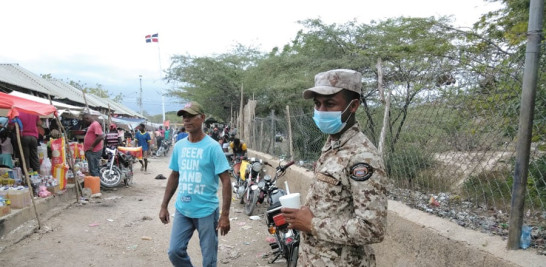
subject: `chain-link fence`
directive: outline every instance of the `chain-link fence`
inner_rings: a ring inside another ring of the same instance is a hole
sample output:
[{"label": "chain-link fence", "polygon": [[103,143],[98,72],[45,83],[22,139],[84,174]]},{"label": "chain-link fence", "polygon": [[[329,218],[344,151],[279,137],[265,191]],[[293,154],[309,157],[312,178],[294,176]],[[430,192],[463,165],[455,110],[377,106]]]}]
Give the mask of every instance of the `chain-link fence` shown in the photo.
[{"label": "chain-link fence", "polygon": [[[383,155],[389,178],[394,186],[391,190],[391,197],[413,203],[417,207],[428,210],[433,207],[458,206],[472,207],[506,222],[509,214],[516,153],[517,132],[523,68],[523,57],[486,75],[466,69],[457,70],[446,76],[432,88],[421,87],[418,83],[409,84],[401,82],[385,83],[385,94],[390,93],[391,97],[387,125],[383,125],[386,104],[375,90],[368,88],[357,116],[362,130],[374,144],[378,145],[382,127],[386,127]],[[292,107],[288,110],[272,111],[268,117],[254,117],[248,126],[252,136],[245,141],[252,149],[283,158],[293,158],[298,165],[311,168],[318,157],[327,136],[319,131],[312,120],[312,102],[308,108]],[[544,77],[540,77],[537,90],[525,209],[526,221],[533,220],[535,225],[545,228],[546,210],[546,99]],[[507,231],[505,226],[494,225],[502,231]],[[291,135],[293,151],[289,148]],[[442,217],[442,210],[437,213]]]}]

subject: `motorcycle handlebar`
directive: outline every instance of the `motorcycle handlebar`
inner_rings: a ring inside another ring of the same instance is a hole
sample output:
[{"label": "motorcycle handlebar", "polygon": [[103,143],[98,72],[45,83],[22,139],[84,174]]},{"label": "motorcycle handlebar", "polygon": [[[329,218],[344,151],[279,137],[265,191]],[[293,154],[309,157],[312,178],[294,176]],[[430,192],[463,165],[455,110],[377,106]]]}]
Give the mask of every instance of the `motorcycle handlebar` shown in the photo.
[{"label": "motorcycle handlebar", "polygon": [[291,160],[293,161],[288,162],[286,165],[282,166],[279,167],[279,170],[283,172],[289,167],[295,163],[295,161]]}]

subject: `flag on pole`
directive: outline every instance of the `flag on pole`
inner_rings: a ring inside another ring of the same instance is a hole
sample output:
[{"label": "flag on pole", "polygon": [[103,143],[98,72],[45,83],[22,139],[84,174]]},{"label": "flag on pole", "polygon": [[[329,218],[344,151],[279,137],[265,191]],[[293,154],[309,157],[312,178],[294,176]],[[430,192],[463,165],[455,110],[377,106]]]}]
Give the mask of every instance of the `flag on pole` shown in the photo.
[{"label": "flag on pole", "polygon": [[146,41],[146,43],[154,42],[158,42],[158,33],[150,35],[146,35],[145,37]]}]

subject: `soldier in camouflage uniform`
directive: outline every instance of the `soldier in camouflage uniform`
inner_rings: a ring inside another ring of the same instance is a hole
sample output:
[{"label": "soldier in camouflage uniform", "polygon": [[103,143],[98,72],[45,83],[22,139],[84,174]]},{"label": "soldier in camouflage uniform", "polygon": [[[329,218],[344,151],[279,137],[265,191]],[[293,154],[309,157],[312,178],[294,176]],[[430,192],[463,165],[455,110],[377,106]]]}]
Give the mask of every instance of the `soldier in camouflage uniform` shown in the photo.
[{"label": "soldier in camouflage uniform", "polygon": [[321,131],[330,135],[315,166],[314,180],[304,205],[299,209],[282,208],[282,211],[291,228],[300,230],[303,235],[303,241],[300,246],[299,264],[303,266],[375,266],[375,255],[369,244],[382,242],[386,228],[387,205],[386,190],[386,174],[382,159],[376,148],[361,131],[353,115],[360,105],[361,81],[361,74],[355,71],[339,69],[317,74],[315,78],[315,87],[305,90],[303,95],[305,99],[313,99],[315,103],[315,113],[313,119]]}]

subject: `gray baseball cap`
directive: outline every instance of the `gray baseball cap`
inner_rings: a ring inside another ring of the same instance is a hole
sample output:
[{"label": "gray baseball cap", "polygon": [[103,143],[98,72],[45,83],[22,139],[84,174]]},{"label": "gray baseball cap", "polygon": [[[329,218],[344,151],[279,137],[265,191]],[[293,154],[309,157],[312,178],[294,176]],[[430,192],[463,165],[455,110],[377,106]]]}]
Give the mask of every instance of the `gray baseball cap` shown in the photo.
[{"label": "gray baseball cap", "polygon": [[362,74],[356,71],[347,69],[337,69],[319,73],[315,77],[315,86],[304,91],[303,94],[304,99],[309,99],[313,98],[315,94],[327,95],[331,95],[337,93],[343,89],[356,92],[361,96],[362,80]]}]

